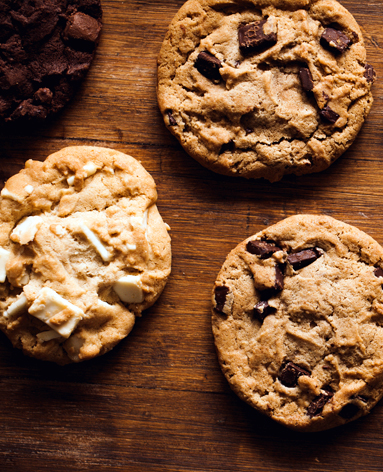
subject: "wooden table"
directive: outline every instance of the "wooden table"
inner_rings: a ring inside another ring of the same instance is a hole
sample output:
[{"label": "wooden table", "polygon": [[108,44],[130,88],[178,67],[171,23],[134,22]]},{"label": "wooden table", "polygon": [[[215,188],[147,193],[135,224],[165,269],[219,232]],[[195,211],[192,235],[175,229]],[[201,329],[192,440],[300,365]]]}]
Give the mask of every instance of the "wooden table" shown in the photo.
[{"label": "wooden table", "polygon": [[82,364],[60,367],[30,359],[12,347],[4,334],[0,338],[0,470],[16,472],[65,471],[154,471],[234,471],[333,471],[366,472],[383,470],[383,403],[378,404],[370,415],[346,426],[323,433],[301,434],[291,432],[255,412],[232,393],[221,372],[216,358],[210,324],[210,292],[217,273],[229,251],[245,238],[286,217],[298,213],[327,214],[354,225],[383,243],[383,58],[383,0],[344,0],[342,4],[354,14],[364,33],[369,62],[374,65],[380,78],[373,87],[375,102],[367,121],[351,149],[328,170],[320,174],[302,177],[288,177],[275,184],[222,177],[206,170],[189,157],[165,128],[156,103],[156,60],[166,28],[184,0],[103,0],[104,22],[102,37],[92,68],[76,97],[54,121],[22,135],[0,135],[1,183],[21,169],[28,158],[43,160],[49,154],[65,146],[83,144],[106,146],[128,153],[140,160],[156,181],[159,194],[159,210],[172,230],[173,268],[171,277],[161,298],[137,323],[131,335],[107,355]]}]

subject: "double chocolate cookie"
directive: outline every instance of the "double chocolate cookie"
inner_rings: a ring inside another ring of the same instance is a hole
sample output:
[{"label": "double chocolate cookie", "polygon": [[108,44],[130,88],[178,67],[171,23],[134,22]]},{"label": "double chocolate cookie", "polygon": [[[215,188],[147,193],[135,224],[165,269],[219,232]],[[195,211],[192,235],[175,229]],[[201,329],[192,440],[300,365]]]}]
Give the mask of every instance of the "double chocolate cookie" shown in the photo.
[{"label": "double chocolate cookie", "polygon": [[154,180],[134,158],[110,149],[83,146],[66,148],[48,157],[45,162],[27,161],[25,168],[8,180],[1,192],[0,203],[0,328],[9,338],[14,345],[33,357],[63,364],[86,360],[109,351],[131,331],[137,316],[156,301],[165,286],[171,268],[171,251],[168,227],[163,221],[156,207],[157,195]]},{"label": "double chocolate cookie", "polygon": [[12,123],[21,120],[41,120],[61,109],[73,95],[77,86],[88,70],[94,55],[101,31],[101,19],[102,13],[100,0],[73,0],[69,2],[61,0],[1,0],[0,5],[0,122]]},{"label": "double chocolate cookie", "polygon": [[360,129],[372,105],[371,85],[375,78],[375,71],[366,62],[366,53],[360,29],[352,15],[335,0],[231,0],[189,0],[180,10],[171,24],[162,46],[158,61],[158,102],[166,125],[178,139],[189,154],[209,169],[227,175],[278,180],[285,174],[294,173],[298,175],[320,171],[326,168],[350,146]]},{"label": "double chocolate cookie", "polygon": [[346,423],[368,413],[383,394],[383,248],[369,236],[356,228],[326,216],[299,215],[288,218],[243,241],[228,256],[217,278],[213,292],[212,324],[220,365],[230,385],[238,395],[256,409],[288,427],[303,431],[318,431]]}]

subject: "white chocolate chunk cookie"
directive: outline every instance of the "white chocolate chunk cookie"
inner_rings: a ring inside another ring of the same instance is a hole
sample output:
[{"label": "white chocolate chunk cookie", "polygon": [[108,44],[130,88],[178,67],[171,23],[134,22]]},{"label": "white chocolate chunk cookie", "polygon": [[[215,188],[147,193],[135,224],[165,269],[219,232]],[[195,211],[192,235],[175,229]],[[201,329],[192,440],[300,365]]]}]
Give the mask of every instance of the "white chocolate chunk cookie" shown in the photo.
[{"label": "white chocolate chunk cookie", "polygon": [[350,13],[335,0],[188,0],[176,15],[163,42],[158,61],[158,101],[165,123],[189,154],[206,167],[221,174],[276,181],[291,173],[299,175],[324,170],[350,146],[358,133],[372,105],[371,83],[376,79],[374,69],[366,61],[366,53],[360,28]]},{"label": "white chocolate chunk cookie", "polygon": [[20,348],[30,356],[63,364],[85,360],[104,353],[111,349],[131,331],[137,316],[156,301],[165,285],[171,269],[171,247],[167,227],[156,208],[157,194],[154,180],[134,158],[110,149],[84,146],[66,148],[48,157],[45,162],[27,161],[24,169],[7,181],[0,196],[0,327],[16,347]]},{"label": "white chocolate chunk cookie", "polygon": [[241,242],[228,256],[216,280],[212,298],[212,324],[220,365],[232,389],[251,406],[287,427],[302,431],[319,431],[343,424],[368,413],[383,394],[383,248],[369,236],[356,228],[326,216],[299,215],[288,218]]}]

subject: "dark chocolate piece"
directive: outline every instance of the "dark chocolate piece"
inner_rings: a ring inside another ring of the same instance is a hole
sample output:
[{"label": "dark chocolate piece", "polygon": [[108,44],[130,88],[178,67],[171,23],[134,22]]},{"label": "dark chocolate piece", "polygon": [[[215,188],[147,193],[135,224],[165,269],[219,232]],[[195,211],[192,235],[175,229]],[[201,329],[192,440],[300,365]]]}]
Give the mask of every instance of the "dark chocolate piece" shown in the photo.
[{"label": "dark chocolate piece", "polygon": [[308,376],[312,374],[305,369],[302,368],[292,362],[288,362],[281,370],[278,378],[283,385],[290,388],[297,386],[298,382],[298,378],[303,375]]},{"label": "dark chocolate piece", "polygon": [[377,278],[383,277],[383,271],[380,267],[377,267],[376,269],[375,267],[374,274]]},{"label": "dark chocolate piece", "polygon": [[369,402],[368,401],[368,397],[361,395],[357,395],[356,394],[355,399],[357,399],[365,403]]},{"label": "dark chocolate piece", "polygon": [[372,83],[375,81],[376,77],[376,73],[372,65],[366,63],[365,66],[365,70],[364,77],[366,78],[367,82]]},{"label": "dark chocolate piece", "polygon": [[254,308],[254,315],[261,321],[262,321],[266,318],[265,317],[276,311],[273,307],[270,307],[267,301],[261,301],[255,305]]},{"label": "dark chocolate piece", "polygon": [[172,111],[168,111],[167,114],[169,121],[169,126],[176,126],[177,124],[177,122],[174,117],[172,113]]},{"label": "dark chocolate piece", "polygon": [[359,37],[357,33],[353,31],[351,33],[353,37],[353,41],[351,42],[355,43],[359,42]]},{"label": "dark chocolate piece", "polygon": [[274,286],[277,291],[279,291],[283,290],[284,286],[284,277],[283,272],[280,265],[277,265],[276,267],[276,271],[275,286]]},{"label": "dark chocolate piece", "polygon": [[201,74],[207,78],[212,81],[221,81],[221,76],[219,70],[222,65],[221,61],[207,51],[203,51],[205,52],[200,52],[194,65]]},{"label": "dark chocolate piece", "polygon": [[340,416],[345,419],[350,419],[354,417],[360,410],[360,408],[356,405],[352,403],[348,403],[343,407],[339,413],[339,417]]},{"label": "dark chocolate piece", "polygon": [[276,33],[272,32],[266,35],[263,28],[267,20],[262,20],[260,21],[241,26],[238,31],[238,36],[239,46],[242,53],[250,53],[255,52],[261,48],[265,48],[273,46],[277,41],[277,37]]},{"label": "dark chocolate piece", "polygon": [[338,120],[339,116],[336,112],[331,109],[327,104],[320,112],[320,117],[326,121],[332,124],[333,124]]},{"label": "dark chocolate piece", "polygon": [[254,241],[249,241],[246,246],[247,251],[252,254],[258,255],[261,259],[265,259],[271,257],[273,253],[274,253],[281,250],[280,248],[273,243],[269,243],[265,241],[253,240]]},{"label": "dark chocolate piece", "polygon": [[53,95],[52,91],[48,88],[40,88],[35,92],[34,96],[34,100],[43,104],[47,104],[51,103],[53,96]]},{"label": "dark chocolate piece", "polygon": [[77,12],[69,17],[66,27],[63,34],[63,38],[67,40],[72,39],[92,42],[92,43],[96,42],[101,30],[101,26],[99,22],[95,19],[90,16],[80,12]]},{"label": "dark chocolate piece", "polygon": [[248,135],[254,132],[254,129],[250,128],[246,128],[245,130],[247,136]]},{"label": "dark chocolate piece", "polygon": [[267,301],[278,294],[278,290],[274,287],[275,288],[271,288],[260,291],[259,294],[262,301]]},{"label": "dark chocolate piece", "polygon": [[235,149],[235,144],[233,140],[231,140],[227,143],[224,143],[221,147],[219,154],[222,154],[226,152],[226,151],[233,152]]},{"label": "dark chocolate piece", "polygon": [[294,270],[298,270],[312,263],[320,257],[321,257],[321,253],[315,248],[310,249],[306,249],[288,256],[287,260],[292,266]]},{"label": "dark chocolate piece", "polygon": [[312,76],[310,71],[308,67],[301,67],[299,71],[299,74],[302,87],[305,91],[309,92],[313,90],[314,86],[314,84]]},{"label": "dark chocolate piece", "polygon": [[326,28],[322,34],[321,39],[321,44],[327,48],[328,48],[334,52],[342,53],[349,48],[352,42],[344,33],[336,29],[330,28]]},{"label": "dark chocolate piece", "polygon": [[322,412],[325,405],[332,397],[334,393],[327,390],[322,393],[316,397],[314,399],[310,404],[307,410],[307,415],[311,418],[318,415]]},{"label": "dark chocolate piece", "polygon": [[215,293],[216,309],[217,311],[222,312],[223,309],[226,301],[226,297],[229,292],[229,288],[225,286],[218,286],[217,288],[216,286],[214,293]]}]

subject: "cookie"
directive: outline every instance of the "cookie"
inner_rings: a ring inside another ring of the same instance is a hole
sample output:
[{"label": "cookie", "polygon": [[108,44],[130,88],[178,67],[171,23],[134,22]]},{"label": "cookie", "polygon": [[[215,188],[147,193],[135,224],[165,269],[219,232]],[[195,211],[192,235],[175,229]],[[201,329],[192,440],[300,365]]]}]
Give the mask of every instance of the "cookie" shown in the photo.
[{"label": "cookie", "polygon": [[92,61],[101,31],[101,19],[102,13],[100,0],[73,0],[69,2],[60,0],[2,0],[0,6],[0,122],[9,123],[24,121],[39,121],[61,110],[71,97],[88,70]]},{"label": "cookie", "polygon": [[356,228],[326,216],[301,215],[288,218],[262,231],[240,243],[228,256],[216,280],[212,298],[212,326],[221,369],[233,390],[254,408],[287,427],[302,431],[319,431],[346,423],[368,413],[383,394],[383,248],[369,236]]},{"label": "cookie", "polygon": [[350,13],[334,0],[189,0],[179,11],[169,27],[158,58],[158,102],[166,125],[190,155],[206,167],[221,174],[278,181],[287,173],[300,175],[324,170],[340,156],[353,142],[372,105],[371,85],[375,78],[374,68],[366,63],[366,53],[360,28]]},{"label": "cookie", "polygon": [[104,148],[82,146],[65,148],[51,155],[43,162],[29,160],[21,171],[6,182],[0,196],[0,328],[8,337],[14,346],[23,350],[27,355],[61,364],[83,361],[107,352],[130,333],[137,316],[156,301],[165,285],[171,269],[171,251],[168,227],[163,221],[156,207],[157,195],[154,180],[135,159],[120,152]]}]

